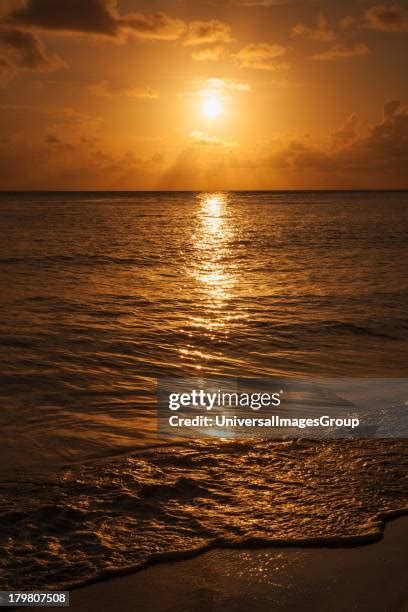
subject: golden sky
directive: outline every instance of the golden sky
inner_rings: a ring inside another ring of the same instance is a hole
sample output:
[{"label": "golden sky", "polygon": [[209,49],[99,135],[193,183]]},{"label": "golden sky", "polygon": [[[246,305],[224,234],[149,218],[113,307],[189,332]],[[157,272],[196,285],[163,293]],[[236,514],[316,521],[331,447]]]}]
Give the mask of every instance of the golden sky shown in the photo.
[{"label": "golden sky", "polygon": [[31,0],[0,0],[0,189],[177,189],[408,188],[408,81],[407,77],[408,3],[404,0],[387,3],[364,0]]}]

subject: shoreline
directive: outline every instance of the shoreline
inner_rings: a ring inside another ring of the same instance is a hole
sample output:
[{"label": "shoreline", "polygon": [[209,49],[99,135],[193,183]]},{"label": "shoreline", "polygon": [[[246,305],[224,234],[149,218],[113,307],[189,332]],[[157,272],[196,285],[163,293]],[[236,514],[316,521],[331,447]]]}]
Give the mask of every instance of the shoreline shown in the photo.
[{"label": "shoreline", "polygon": [[143,569],[77,588],[71,592],[71,607],[75,612],[108,611],[128,612],[132,610],[161,612],[192,611],[243,612],[249,609],[262,611],[277,610],[288,611],[300,609],[341,611],[346,610],[365,610],[372,612],[401,611],[408,602],[408,593],[404,590],[401,577],[405,575],[408,538],[408,515],[395,520],[389,517],[382,537],[370,542],[351,545],[302,546],[282,547],[272,545],[255,548],[255,543],[245,548],[213,548],[190,557],[157,561]]}]

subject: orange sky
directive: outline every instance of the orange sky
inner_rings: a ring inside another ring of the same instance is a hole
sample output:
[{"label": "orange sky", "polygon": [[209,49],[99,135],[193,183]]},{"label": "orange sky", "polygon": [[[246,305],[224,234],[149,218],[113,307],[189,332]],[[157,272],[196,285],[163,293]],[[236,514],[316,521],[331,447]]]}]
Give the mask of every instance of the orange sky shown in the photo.
[{"label": "orange sky", "polygon": [[[384,4],[363,0],[205,0],[119,1],[107,0],[2,0],[0,25],[0,189],[206,189],[353,188],[408,188],[408,91],[406,70],[408,23],[408,3],[403,0]],[[216,107],[215,117],[203,112]]]}]

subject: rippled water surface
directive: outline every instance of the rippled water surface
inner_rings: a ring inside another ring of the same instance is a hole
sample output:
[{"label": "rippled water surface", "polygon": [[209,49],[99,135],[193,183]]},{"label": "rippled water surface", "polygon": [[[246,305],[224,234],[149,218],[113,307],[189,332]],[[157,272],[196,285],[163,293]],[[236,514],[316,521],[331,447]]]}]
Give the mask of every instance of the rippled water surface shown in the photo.
[{"label": "rippled water surface", "polygon": [[106,571],[144,562],[153,554],[196,548],[218,540],[337,538],[358,537],[378,533],[380,516],[406,506],[406,443],[397,441],[297,443],[191,443],[158,450],[154,416],[157,376],[253,376],[266,378],[270,375],[406,377],[408,322],[408,194],[375,192],[309,193],[118,193],[0,194],[0,403],[2,497],[0,516],[5,554],[2,559],[8,586],[52,585],[82,582]]}]

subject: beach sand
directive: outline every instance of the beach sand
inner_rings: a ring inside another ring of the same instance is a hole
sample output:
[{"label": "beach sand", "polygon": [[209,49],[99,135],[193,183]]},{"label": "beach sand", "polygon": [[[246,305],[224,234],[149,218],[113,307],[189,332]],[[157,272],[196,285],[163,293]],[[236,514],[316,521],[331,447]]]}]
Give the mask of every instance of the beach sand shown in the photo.
[{"label": "beach sand", "polygon": [[233,550],[215,550],[188,560],[157,564],[139,572],[75,590],[71,594],[71,609],[77,612],[97,611],[102,612],[148,612],[221,612],[272,611],[318,611],[401,612],[408,609],[407,566],[408,516],[387,524],[383,539],[375,544],[349,548]]}]

